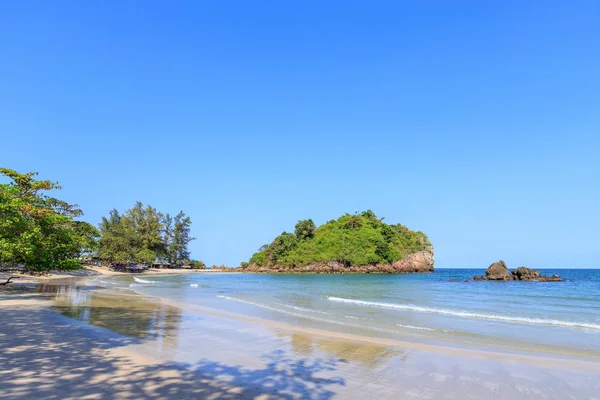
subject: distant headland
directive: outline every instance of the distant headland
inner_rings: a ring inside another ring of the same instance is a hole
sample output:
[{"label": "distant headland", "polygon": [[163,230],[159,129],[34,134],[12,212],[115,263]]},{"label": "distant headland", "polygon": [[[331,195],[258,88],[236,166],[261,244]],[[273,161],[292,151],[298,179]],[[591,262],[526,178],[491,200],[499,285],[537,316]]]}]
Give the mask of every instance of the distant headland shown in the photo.
[{"label": "distant headland", "polygon": [[401,273],[432,272],[434,268],[433,246],[424,233],[413,231],[400,224],[387,224],[369,210],[355,215],[347,214],[317,227],[311,219],[298,221],[294,233],[284,232],[273,240],[271,244],[265,245],[246,262],[241,264],[241,270],[245,272],[284,273]]}]

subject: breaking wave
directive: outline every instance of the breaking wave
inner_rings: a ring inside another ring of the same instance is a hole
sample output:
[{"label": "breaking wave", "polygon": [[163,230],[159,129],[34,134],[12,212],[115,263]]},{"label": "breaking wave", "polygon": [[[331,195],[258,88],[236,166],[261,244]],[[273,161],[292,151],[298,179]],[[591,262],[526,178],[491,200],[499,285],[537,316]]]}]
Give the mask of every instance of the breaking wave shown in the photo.
[{"label": "breaking wave", "polygon": [[157,281],[153,281],[140,278],[136,277],[133,277],[134,280],[139,283],[157,283]]},{"label": "breaking wave", "polygon": [[600,324],[540,318],[518,317],[494,314],[488,314],[429,307],[401,304],[367,301],[334,297],[331,296],[327,299],[331,301],[374,307],[421,312],[432,313],[453,316],[468,318],[474,318],[492,320],[514,323],[548,325],[591,329],[600,330]]}]

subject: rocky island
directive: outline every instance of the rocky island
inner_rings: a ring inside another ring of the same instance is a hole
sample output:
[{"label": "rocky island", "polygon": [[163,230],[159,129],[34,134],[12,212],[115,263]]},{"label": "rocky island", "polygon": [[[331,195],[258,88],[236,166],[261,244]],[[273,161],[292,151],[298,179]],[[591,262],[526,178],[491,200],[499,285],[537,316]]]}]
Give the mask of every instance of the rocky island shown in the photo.
[{"label": "rocky island", "polygon": [[475,276],[473,280],[484,280],[507,281],[539,281],[543,282],[558,281],[563,281],[558,275],[547,276],[541,274],[539,270],[530,269],[523,266],[509,272],[509,270],[504,261],[501,260],[490,265],[486,271],[486,276]]},{"label": "rocky island", "polygon": [[284,232],[270,244],[262,246],[251,258],[248,263],[242,263],[241,270],[245,272],[280,273],[403,273],[432,272],[434,268],[433,246],[424,233],[413,231],[400,224],[386,224],[370,210],[362,213],[344,215],[336,220],[331,220],[317,228],[311,219],[299,221],[296,225],[294,233]]}]

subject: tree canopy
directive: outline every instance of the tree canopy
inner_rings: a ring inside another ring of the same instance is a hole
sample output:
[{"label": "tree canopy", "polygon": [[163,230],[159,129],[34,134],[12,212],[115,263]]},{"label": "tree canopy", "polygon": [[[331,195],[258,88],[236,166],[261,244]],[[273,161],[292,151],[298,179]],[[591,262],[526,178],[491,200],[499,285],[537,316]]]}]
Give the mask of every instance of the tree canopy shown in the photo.
[{"label": "tree canopy", "polygon": [[337,261],[347,266],[356,266],[376,264],[389,264],[402,259],[409,254],[428,249],[431,245],[426,235],[421,232],[415,232],[400,224],[387,224],[369,210],[355,215],[345,214],[336,220],[332,220],[316,228],[312,220],[306,220],[300,221],[296,224],[294,233],[284,232],[273,240],[270,245],[261,247],[251,258],[249,263],[264,266],[299,267],[314,263],[325,263],[331,261]]},{"label": "tree canopy", "polygon": [[136,202],[134,206],[122,214],[116,209],[111,210],[108,217],[103,217],[100,226],[101,237],[98,248],[98,256],[111,263],[128,264],[138,263],[149,264],[156,260],[166,261],[172,264],[179,264],[190,261],[189,242],[196,239],[191,236],[191,219],[181,211],[175,217],[159,212],[149,205],[145,206],[140,202]]},{"label": "tree canopy", "polygon": [[7,168],[0,168],[0,174],[8,178],[10,183],[0,184],[0,263],[22,264],[34,270],[72,269],[81,267],[81,255],[94,250],[99,234],[96,228],[86,222],[75,219],[84,214],[78,206],[50,196],[45,193],[60,189],[58,183],[47,180],[35,180],[36,172],[22,174]]}]

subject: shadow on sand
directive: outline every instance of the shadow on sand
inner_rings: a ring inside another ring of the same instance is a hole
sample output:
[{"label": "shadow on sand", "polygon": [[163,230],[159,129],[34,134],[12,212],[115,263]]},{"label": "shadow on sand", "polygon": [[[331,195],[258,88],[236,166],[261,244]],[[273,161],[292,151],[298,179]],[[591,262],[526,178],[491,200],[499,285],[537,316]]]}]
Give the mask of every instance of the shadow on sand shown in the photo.
[{"label": "shadow on sand", "polygon": [[343,361],[334,359],[313,359],[293,357],[282,351],[273,351],[264,356],[259,368],[254,369],[239,365],[229,365],[204,359],[194,364],[167,362],[158,363],[133,359],[116,351],[125,346],[142,342],[140,338],[127,338],[105,329],[93,328],[80,323],[75,323],[50,311],[18,307],[12,310],[0,309],[0,398],[52,399],[83,398],[164,398],[183,399],[192,398],[237,399],[244,398],[279,399],[328,399],[332,397],[335,389],[346,384],[342,378],[334,376],[337,365]]}]

